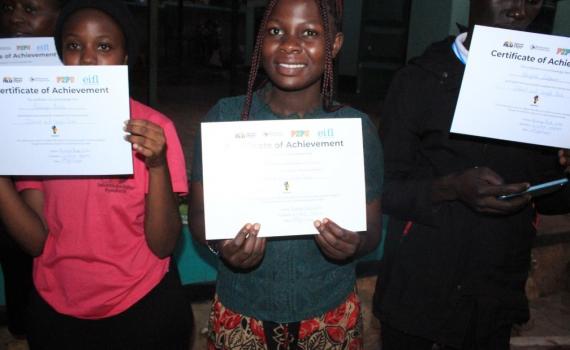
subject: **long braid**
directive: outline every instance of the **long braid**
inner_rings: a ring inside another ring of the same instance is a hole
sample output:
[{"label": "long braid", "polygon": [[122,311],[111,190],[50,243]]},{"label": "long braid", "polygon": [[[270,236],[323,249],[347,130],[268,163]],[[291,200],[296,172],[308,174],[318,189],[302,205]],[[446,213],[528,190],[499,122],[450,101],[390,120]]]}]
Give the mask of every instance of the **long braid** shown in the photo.
[{"label": "long braid", "polygon": [[257,34],[255,46],[253,51],[250,71],[248,81],[246,98],[241,115],[241,120],[248,120],[252,102],[256,78],[261,60],[262,48],[267,29],[267,23],[271,13],[276,4],[280,0],[271,0],[267,6],[258,32]]},{"label": "long braid", "polygon": [[325,38],[325,64],[322,82],[322,88],[321,93],[323,97],[323,106],[326,111],[330,111],[333,105],[334,83],[333,56],[333,33],[331,29],[329,15],[329,9],[328,0],[319,0],[319,6],[323,23]]}]

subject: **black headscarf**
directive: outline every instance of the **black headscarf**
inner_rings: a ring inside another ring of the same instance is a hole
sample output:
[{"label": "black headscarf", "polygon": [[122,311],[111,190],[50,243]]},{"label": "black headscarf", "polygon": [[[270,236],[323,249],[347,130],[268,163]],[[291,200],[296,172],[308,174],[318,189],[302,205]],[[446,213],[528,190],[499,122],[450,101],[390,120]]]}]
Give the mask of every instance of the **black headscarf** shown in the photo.
[{"label": "black headscarf", "polygon": [[83,9],[94,9],[102,11],[111,17],[121,28],[125,38],[128,57],[128,64],[130,69],[135,62],[138,52],[137,31],[135,22],[133,16],[124,2],[119,0],[69,0],[60,12],[56,25],[54,36],[55,44],[59,57],[63,62],[62,51],[62,32],[65,24],[70,17],[76,12]]}]

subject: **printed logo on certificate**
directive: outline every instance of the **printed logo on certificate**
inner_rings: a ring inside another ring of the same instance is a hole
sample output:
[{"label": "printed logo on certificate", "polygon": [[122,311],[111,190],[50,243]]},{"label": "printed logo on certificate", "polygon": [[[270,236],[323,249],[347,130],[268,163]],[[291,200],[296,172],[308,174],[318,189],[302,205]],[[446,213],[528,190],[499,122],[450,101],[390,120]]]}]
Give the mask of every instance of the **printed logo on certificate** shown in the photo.
[{"label": "printed logo on certificate", "polygon": [[19,37],[17,38],[10,38],[0,39],[0,66],[61,66],[62,64],[58,56],[53,37]]},{"label": "printed logo on certificate", "polygon": [[260,237],[269,237],[317,234],[312,222],[327,217],[350,231],[366,231],[366,208],[363,149],[361,120],[357,118],[288,120],[202,123],[202,139],[203,177],[206,239],[233,239],[245,223],[261,223]]},{"label": "printed logo on certificate", "polygon": [[570,148],[570,111],[568,107],[570,100],[570,38],[516,31],[480,26],[475,26],[467,64],[451,129],[455,133],[561,148]]}]

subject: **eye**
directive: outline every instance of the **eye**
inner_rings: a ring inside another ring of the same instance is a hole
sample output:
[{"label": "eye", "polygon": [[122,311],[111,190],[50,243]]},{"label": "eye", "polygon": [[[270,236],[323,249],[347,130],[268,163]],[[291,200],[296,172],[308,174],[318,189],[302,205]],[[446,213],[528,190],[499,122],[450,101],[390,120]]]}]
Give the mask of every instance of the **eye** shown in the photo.
[{"label": "eye", "polygon": [[110,51],[113,47],[108,43],[101,43],[98,45],[98,49],[105,52]]},{"label": "eye", "polygon": [[319,32],[315,30],[311,29],[307,29],[303,31],[303,35],[309,37],[314,37],[319,35]]},{"label": "eye", "polygon": [[67,44],[66,42],[64,46],[67,51],[75,51],[80,50],[81,47],[80,46],[77,42],[68,42]]},{"label": "eye", "polygon": [[13,5],[9,4],[2,4],[1,11],[5,13],[12,12],[14,9]]},{"label": "eye", "polygon": [[32,14],[36,12],[37,10],[37,8],[33,6],[27,5],[24,7],[24,11],[27,13]]},{"label": "eye", "polygon": [[268,30],[269,35],[273,36],[282,35],[283,33],[283,31],[281,29],[274,27],[270,28]]}]

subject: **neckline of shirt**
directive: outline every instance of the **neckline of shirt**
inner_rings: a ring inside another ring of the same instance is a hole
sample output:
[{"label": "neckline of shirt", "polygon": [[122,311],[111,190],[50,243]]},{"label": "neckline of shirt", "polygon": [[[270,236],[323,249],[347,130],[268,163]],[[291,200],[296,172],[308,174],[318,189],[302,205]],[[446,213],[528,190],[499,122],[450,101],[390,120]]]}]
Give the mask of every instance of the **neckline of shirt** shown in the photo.
[{"label": "neckline of shirt", "polygon": [[467,37],[467,32],[458,35],[452,45],[452,49],[456,56],[463,64],[467,63],[469,53],[468,49],[464,46],[464,43]]}]

